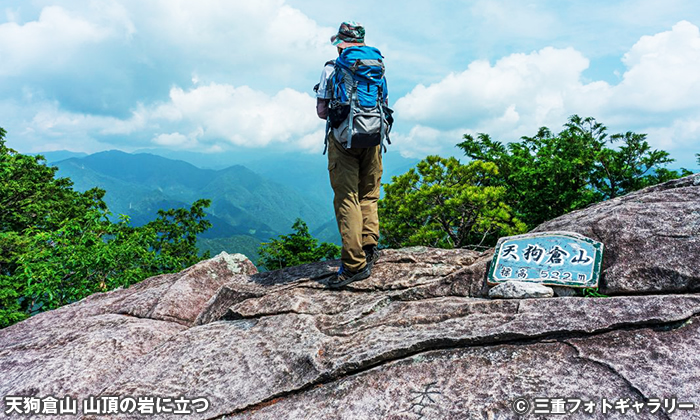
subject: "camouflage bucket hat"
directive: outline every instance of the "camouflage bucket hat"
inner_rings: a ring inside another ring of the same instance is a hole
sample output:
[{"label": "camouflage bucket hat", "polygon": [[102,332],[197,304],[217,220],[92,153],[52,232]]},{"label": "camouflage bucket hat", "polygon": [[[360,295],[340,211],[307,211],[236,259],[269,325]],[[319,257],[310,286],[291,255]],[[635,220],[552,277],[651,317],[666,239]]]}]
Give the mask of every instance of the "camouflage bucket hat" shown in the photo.
[{"label": "camouflage bucket hat", "polygon": [[353,21],[346,21],[341,24],[338,33],[331,37],[331,43],[336,46],[343,48],[354,46],[359,46],[364,45],[365,29],[361,24]]}]

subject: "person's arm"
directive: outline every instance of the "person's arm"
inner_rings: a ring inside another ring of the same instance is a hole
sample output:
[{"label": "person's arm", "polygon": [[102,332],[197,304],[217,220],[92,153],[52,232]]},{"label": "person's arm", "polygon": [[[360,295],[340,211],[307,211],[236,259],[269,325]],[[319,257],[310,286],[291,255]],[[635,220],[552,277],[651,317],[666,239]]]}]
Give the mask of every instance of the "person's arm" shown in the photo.
[{"label": "person's arm", "polygon": [[328,106],[330,99],[326,97],[328,80],[333,72],[334,66],[334,62],[329,60],[324,67],[319,84],[317,85],[315,89],[317,96],[317,104],[316,109],[318,117],[322,119],[327,119],[328,113]]},{"label": "person's arm", "polygon": [[317,98],[317,114],[319,118],[323,119],[327,119],[328,113],[328,107],[329,99]]}]

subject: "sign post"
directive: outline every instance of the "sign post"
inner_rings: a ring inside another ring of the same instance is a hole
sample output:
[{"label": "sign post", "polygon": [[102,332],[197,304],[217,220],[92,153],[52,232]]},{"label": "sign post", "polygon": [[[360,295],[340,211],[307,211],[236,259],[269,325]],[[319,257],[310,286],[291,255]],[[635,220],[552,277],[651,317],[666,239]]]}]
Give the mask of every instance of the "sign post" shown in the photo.
[{"label": "sign post", "polygon": [[579,234],[571,232],[542,232],[501,238],[496,246],[494,257],[488,275],[488,284],[497,284],[510,281],[532,282],[548,285],[582,288],[593,288],[598,286],[602,264],[603,244]]}]

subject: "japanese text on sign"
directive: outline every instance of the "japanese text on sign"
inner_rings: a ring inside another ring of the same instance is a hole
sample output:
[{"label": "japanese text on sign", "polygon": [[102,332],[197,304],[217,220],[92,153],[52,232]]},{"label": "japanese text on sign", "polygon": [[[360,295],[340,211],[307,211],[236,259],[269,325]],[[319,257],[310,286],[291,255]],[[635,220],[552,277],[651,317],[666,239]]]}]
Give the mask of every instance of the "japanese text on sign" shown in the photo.
[{"label": "japanese text on sign", "polygon": [[489,283],[497,283],[511,280],[535,282],[544,284],[580,287],[597,287],[602,257],[603,244],[577,234],[560,232],[548,234],[542,233],[517,236],[503,239],[499,242],[489,274]]}]

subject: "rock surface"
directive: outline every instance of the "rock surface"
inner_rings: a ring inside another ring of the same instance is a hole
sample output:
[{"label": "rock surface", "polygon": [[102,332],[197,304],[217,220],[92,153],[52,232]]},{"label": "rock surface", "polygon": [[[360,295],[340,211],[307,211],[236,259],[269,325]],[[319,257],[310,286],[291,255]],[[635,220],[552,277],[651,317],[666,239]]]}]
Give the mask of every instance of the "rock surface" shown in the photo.
[{"label": "rock surface", "polygon": [[601,291],[606,294],[629,294],[671,292],[700,292],[700,173],[691,176],[654,186],[594,205],[582,210],[575,211],[544,223],[532,231],[539,232],[567,229],[604,243],[603,280]]},{"label": "rock surface", "polygon": [[492,298],[516,299],[535,298],[548,298],[554,296],[554,290],[550,287],[541,284],[516,281],[509,281],[497,285],[489,290],[488,296]]},{"label": "rock surface", "polygon": [[[696,176],[661,185],[549,221],[552,230],[572,230],[605,242],[604,290],[617,296],[606,298],[563,297],[513,300],[488,299],[484,279],[493,251],[443,250],[418,247],[384,251],[370,278],[336,291],[326,288],[326,281],[338,267],[338,261],[320,262],[273,272],[258,273],[247,259],[223,254],[176,274],[155,277],[126,289],[90,296],[84,300],[0,330],[0,396],[73,397],[81,404],[90,396],[117,398],[152,396],[208,400],[208,410],[183,416],[160,412],[154,418],[245,419],[526,419],[559,417],[532,413],[534,398],[575,398],[597,404],[592,415],[581,409],[565,418],[629,418],[616,410],[602,414],[602,399],[612,402],[622,398],[641,402],[673,398],[699,407],[691,411],[663,407],[653,412],[647,407],[633,417],[647,419],[700,419],[700,294],[696,294],[699,261],[697,228],[700,182]],[[529,413],[519,418],[513,410],[513,402],[522,397],[531,405]],[[79,418],[141,418],[136,414],[96,416],[80,412]],[[17,418],[69,418],[65,416],[13,416]],[[671,209],[687,219],[673,223]],[[654,206],[657,216],[645,211]]]},{"label": "rock surface", "polygon": [[225,283],[239,277],[258,272],[245,256],[222,254],[175,274],[156,276],[126,289],[92,295],[80,302],[34,316],[25,321],[0,330],[0,395],[81,396],[96,395],[119,377],[137,361],[177,334],[186,331],[213,294]]}]

